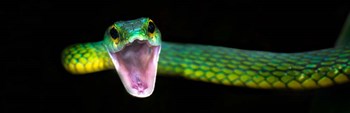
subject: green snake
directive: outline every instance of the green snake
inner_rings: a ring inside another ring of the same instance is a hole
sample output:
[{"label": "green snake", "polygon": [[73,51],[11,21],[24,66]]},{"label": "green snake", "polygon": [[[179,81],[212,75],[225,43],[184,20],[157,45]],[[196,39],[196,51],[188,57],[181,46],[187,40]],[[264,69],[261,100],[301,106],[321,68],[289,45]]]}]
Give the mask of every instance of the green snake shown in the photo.
[{"label": "green snake", "polygon": [[[173,43],[161,41],[161,32],[150,18],[138,18],[138,19],[123,21],[117,21],[106,30],[103,40],[98,42],[79,43],[70,46],[64,49],[62,55],[62,61],[63,65],[68,72],[79,75],[111,69],[115,68],[126,90],[130,95],[141,98],[150,96],[155,88],[156,74],[167,76],[180,76],[188,79],[232,86],[265,89],[283,89],[300,90],[321,88],[348,82],[350,78],[350,47],[346,46],[350,41],[343,41],[349,38],[339,38],[337,47],[306,52],[292,53],[280,53],[264,51],[245,50],[218,46],[194,44],[187,44]],[[345,30],[343,34],[350,34]]]}]

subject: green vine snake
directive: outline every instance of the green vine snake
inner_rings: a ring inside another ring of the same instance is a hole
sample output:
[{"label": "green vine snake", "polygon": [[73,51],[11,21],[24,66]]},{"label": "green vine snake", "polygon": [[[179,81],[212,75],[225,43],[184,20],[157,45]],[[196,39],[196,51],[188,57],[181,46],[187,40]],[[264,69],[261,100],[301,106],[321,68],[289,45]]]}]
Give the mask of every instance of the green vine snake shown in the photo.
[{"label": "green vine snake", "polygon": [[[314,51],[295,53],[279,53],[264,51],[258,51],[237,49],[217,46],[193,44],[185,44],[173,43],[161,41],[161,32],[150,18],[138,18],[138,19],[123,21],[117,21],[106,30],[103,40],[98,42],[78,43],[65,48],[62,53],[62,61],[63,65],[68,72],[79,75],[89,73],[97,72],[115,68],[126,90],[130,95],[141,98],[150,96],[154,89],[157,74],[161,75],[178,76],[184,77],[188,79],[232,86],[265,89],[285,89],[296,90],[313,89],[327,87],[337,84],[342,84],[348,82],[350,78],[350,47],[346,46],[350,41],[345,41],[350,38],[340,38],[336,47]],[[343,31],[346,36],[347,30]]]}]

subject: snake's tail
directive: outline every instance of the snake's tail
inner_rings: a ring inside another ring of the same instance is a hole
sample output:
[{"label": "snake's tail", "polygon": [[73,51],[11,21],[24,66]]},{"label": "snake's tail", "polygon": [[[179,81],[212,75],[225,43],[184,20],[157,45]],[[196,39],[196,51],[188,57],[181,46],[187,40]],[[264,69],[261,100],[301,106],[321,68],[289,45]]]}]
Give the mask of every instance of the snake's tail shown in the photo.
[{"label": "snake's tail", "polygon": [[336,43],[336,47],[339,48],[343,47],[348,46],[350,45],[350,11],[344,24],[342,30]]},{"label": "snake's tail", "polygon": [[62,55],[62,63],[66,70],[71,73],[74,74],[85,74],[90,73],[97,72],[113,68],[113,65],[111,60],[108,55],[107,51],[102,44],[102,42],[92,42],[88,43],[81,43],[73,45],[70,46],[64,49]]}]

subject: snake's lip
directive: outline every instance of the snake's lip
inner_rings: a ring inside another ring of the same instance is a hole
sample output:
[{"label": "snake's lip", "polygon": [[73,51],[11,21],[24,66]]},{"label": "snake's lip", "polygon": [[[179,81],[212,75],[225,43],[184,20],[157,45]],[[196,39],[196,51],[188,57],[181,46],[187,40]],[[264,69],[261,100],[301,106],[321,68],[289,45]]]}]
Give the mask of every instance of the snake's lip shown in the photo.
[{"label": "snake's lip", "polygon": [[128,44],[121,50],[117,52],[109,52],[110,57],[111,57],[115,67],[122,82],[128,93],[133,96],[142,98],[150,96],[153,92],[155,85],[157,69],[158,60],[161,47],[152,45],[147,41],[138,40],[134,40],[134,41]]}]

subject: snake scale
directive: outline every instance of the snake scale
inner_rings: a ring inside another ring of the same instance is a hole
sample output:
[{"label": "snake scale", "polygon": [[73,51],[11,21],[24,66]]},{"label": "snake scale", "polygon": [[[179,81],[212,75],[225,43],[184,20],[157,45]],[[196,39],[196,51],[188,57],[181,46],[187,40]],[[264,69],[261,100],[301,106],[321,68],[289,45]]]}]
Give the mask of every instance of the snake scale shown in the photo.
[{"label": "snake scale", "polygon": [[[184,44],[167,42],[161,41],[160,32],[150,18],[139,18],[134,20],[122,21],[115,22],[112,26],[107,29],[103,41],[97,42],[79,43],[68,47],[63,50],[62,59],[63,65],[67,71],[78,75],[112,69],[116,69],[123,82],[124,86],[131,95],[138,97],[148,97],[153,91],[156,73],[163,76],[180,76],[188,79],[232,86],[265,89],[281,89],[300,90],[321,88],[349,82],[350,78],[350,47],[346,46],[347,42],[337,42],[343,45],[337,47],[306,52],[292,53],[280,53],[265,51],[245,50],[218,46],[194,44]],[[123,50],[136,51],[131,53]],[[130,91],[135,88],[137,91]],[[151,63],[155,63],[154,67]]]}]

